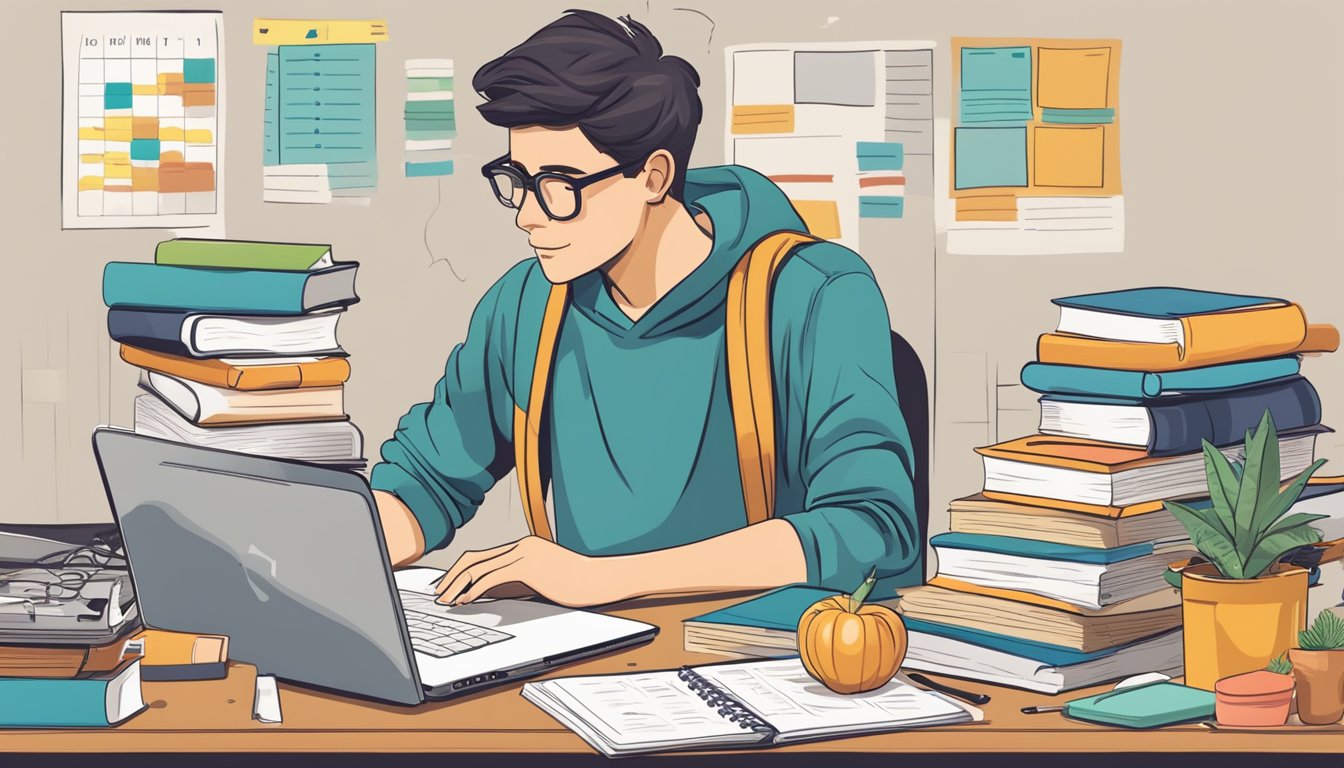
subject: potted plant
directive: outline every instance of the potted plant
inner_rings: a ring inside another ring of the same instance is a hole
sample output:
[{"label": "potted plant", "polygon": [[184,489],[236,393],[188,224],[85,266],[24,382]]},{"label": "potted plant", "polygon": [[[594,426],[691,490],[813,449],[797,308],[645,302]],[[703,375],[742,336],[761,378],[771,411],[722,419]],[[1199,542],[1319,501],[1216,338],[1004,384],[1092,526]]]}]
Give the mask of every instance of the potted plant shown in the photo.
[{"label": "potted plant", "polygon": [[1278,439],[1272,417],[1267,409],[1256,429],[1245,439],[1245,463],[1232,461],[1206,440],[1202,446],[1211,507],[1200,510],[1171,500],[1163,505],[1183,524],[1196,548],[1209,562],[1180,569],[1184,634],[1185,683],[1210,691],[1219,679],[1260,669],[1290,649],[1305,624],[1308,571],[1278,562],[1282,556],[1294,549],[1320,541],[1321,533],[1308,524],[1326,516],[1289,512],[1311,475],[1325,462],[1319,459],[1282,489]]},{"label": "potted plant", "polygon": [[1215,717],[1219,725],[1250,727],[1271,727],[1284,725],[1289,717],[1294,690],[1293,664],[1283,655],[1272,660],[1267,669],[1244,673],[1219,680],[1215,686]]},{"label": "potted plant", "polygon": [[1299,647],[1288,652],[1295,670],[1299,717],[1304,724],[1313,725],[1333,724],[1344,717],[1344,618],[1330,610],[1323,610],[1309,628],[1299,634]]}]

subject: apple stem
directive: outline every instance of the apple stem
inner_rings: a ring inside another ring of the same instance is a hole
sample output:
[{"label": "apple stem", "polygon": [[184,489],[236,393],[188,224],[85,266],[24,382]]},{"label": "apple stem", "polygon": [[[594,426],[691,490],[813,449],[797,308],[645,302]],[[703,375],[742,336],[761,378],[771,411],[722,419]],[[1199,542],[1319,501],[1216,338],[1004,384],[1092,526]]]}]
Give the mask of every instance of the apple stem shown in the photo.
[{"label": "apple stem", "polygon": [[876,581],[876,567],[874,566],[869,572],[860,586],[855,590],[849,599],[849,608],[850,612],[857,612],[873,589]]}]

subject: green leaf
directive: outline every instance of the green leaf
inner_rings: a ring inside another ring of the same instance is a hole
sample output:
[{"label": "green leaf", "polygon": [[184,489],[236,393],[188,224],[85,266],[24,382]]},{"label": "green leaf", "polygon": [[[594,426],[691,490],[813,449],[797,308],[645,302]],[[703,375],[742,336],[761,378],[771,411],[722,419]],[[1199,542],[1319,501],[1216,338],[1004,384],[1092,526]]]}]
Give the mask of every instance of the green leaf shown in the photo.
[{"label": "green leaf", "polygon": [[1257,578],[1261,575],[1286,553],[1298,547],[1315,543],[1321,540],[1321,532],[1307,525],[1300,525],[1277,531],[1261,540],[1256,546],[1244,569],[1245,578]]},{"label": "green leaf", "polygon": [[1293,666],[1286,653],[1271,660],[1267,668],[1268,671],[1280,674],[1287,674],[1291,673]]},{"label": "green leaf", "polygon": [[1279,520],[1273,525],[1262,535],[1262,539],[1287,529],[1300,525],[1308,525],[1314,521],[1331,517],[1328,515],[1320,514],[1294,513]]},{"label": "green leaf", "polygon": [[1299,632],[1299,647],[1304,650],[1329,650],[1344,649],[1344,618],[1328,608],[1320,613],[1309,629]]},{"label": "green leaf", "polygon": [[1229,462],[1234,471],[1236,478],[1238,487],[1239,487],[1244,471],[1244,462],[1235,460],[1229,460]]},{"label": "green leaf", "polygon": [[862,583],[852,594],[849,601],[849,608],[850,612],[857,612],[869,595],[874,587],[876,579],[876,566],[873,566]]},{"label": "green leaf", "polygon": [[1204,517],[1202,511],[1174,501],[1165,501],[1164,506],[1185,528],[1198,551],[1210,560],[1225,577],[1237,579],[1243,578],[1243,562],[1238,554],[1234,543],[1219,526],[1211,525]]},{"label": "green leaf", "polygon": [[[1295,504],[1309,479],[1326,461],[1325,459],[1318,459],[1295,478],[1292,482],[1269,501],[1265,515],[1270,516],[1271,522],[1277,520]],[[1259,531],[1258,537],[1263,539],[1264,531]]]},{"label": "green leaf", "polygon": [[[1278,462],[1277,439],[1271,416],[1266,409],[1257,429],[1248,435],[1245,446],[1246,460],[1244,473],[1236,501],[1234,514],[1236,529],[1234,533],[1235,544],[1244,561],[1249,561],[1256,542],[1257,518],[1256,511],[1262,488],[1268,483],[1277,491],[1280,480]],[[1272,453],[1267,447],[1271,442],[1274,446]]]},{"label": "green leaf", "polygon": [[1239,473],[1234,468],[1235,464],[1223,454],[1208,440],[1202,441],[1207,484],[1212,505],[1221,526],[1230,539],[1234,537],[1235,527],[1232,502],[1236,499],[1240,483]]}]

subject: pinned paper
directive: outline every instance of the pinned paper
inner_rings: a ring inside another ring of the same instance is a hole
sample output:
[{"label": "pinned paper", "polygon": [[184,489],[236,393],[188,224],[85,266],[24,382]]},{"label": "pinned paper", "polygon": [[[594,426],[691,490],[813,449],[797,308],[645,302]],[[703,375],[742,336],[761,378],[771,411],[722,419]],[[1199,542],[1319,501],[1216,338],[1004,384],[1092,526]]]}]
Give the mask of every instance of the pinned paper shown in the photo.
[{"label": "pinned paper", "polygon": [[1023,123],[1033,119],[1031,96],[1031,46],[1009,46],[1011,47],[963,48],[961,54],[961,80],[960,123]]},{"label": "pinned paper", "polygon": [[1038,126],[1033,129],[1033,182],[1036,186],[1051,187],[1090,187],[1101,188],[1104,184],[1104,126]]},{"label": "pinned paper", "polygon": [[410,59],[405,62],[407,90],[404,112],[405,135],[404,168],[406,177],[424,177],[452,175],[454,167],[451,157],[452,140],[456,135],[454,96],[453,90],[454,66],[452,59]]},{"label": "pinned paper", "polygon": [[252,41],[254,45],[289,45],[351,43],[376,43],[389,39],[386,20],[332,20],[276,19],[254,18]]},{"label": "pinned paper", "polygon": [[1027,127],[957,127],[955,133],[955,189],[966,189],[990,187],[1025,187],[1027,183]]},{"label": "pinned paper", "polygon": [[1089,48],[1059,48],[1042,46],[1038,50],[1039,66],[1038,101],[1041,108],[1080,110],[1104,109],[1110,106],[1108,90],[1111,49],[1107,47]]},{"label": "pinned paper", "polygon": [[732,134],[793,133],[795,124],[795,110],[793,104],[781,104],[783,105],[734,106],[732,113]]}]

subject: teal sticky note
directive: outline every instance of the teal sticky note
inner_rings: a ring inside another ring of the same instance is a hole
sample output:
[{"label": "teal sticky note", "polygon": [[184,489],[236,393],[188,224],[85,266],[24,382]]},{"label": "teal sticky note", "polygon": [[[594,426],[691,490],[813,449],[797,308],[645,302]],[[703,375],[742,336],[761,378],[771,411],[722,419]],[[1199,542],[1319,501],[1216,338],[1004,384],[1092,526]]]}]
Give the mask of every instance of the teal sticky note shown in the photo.
[{"label": "teal sticky note", "polygon": [[962,48],[960,82],[960,123],[1013,123],[1033,120],[1031,97],[1031,50],[1029,46],[978,48]]},{"label": "teal sticky note", "polygon": [[1113,124],[1115,110],[1111,108],[1085,109],[1074,109],[1042,108],[1042,122],[1062,124]]},{"label": "teal sticky note", "polygon": [[128,82],[107,82],[104,87],[104,109],[127,109],[132,108],[132,84]]},{"label": "teal sticky note", "polygon": [[897,196],[859,196],[859,214],[861,218],[903,218],[904,198]]},{"label": "teal sticky note", "polygon": [[417,177],[451,175],[453,172],[453,161],[449,160],[445,161],[420,163],[407,162],[405,166],[406,177]]},{"label": "teal sticky note", "polygon": [[185,83],[215,83],[215,58],[188,58],[183,60],[183,78]]},{"label": "teal sticky note", "polygon": [[859,171],[882,170],[898,171],[903,169],[903,144],[896,142],[877,142],[859,141],[856,148]]},{"label": "teal sticky note", "polygon": [[955,189],[965,189],[991,187],[1024,187],[1027,183],[1027,148],[1025,127],[957,127],[955,135]]},{"label": "teal sticky note", "polygon": [[160,140],[156,139],[132,139],[130,143],[130,160],[155,161],[160,160]]}]

